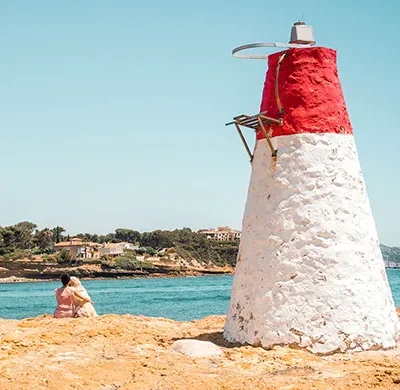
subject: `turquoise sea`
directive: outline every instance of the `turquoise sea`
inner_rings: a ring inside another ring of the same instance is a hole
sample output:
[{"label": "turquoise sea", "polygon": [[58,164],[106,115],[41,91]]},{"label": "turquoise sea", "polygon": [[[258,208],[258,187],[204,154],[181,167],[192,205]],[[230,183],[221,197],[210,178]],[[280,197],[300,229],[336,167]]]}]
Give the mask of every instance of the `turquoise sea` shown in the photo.
[{"label": "turquoise sea", "polygon": [[[91,297],[99,314],[113,313],[141,315],[157,317],[165,317],[180,320],[189,320],[198,319],[208,315],[225,314],[228,308],[232,280],[232,276],[206,276],[198,277],[151,279],[105,280],[89,280],[83,282]],[[40,282],[38,283],[0,284],[0,317],[18,319],[37,316],[45,313],[52,314],[55,308],[54,290],[61,284],[57,282]],[[400,270],[390,269],[387,272],[396,306],[400,307]]]}]

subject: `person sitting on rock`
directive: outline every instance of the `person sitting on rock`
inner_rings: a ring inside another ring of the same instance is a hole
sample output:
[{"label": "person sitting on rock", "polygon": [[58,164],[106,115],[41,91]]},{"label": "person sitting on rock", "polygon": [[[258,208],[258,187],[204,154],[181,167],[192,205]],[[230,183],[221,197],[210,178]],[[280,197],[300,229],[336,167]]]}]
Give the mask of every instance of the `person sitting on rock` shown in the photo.
[{"label": "person sitting on rock", "polygon": [[77,277],[71,277],[70,286],[74,293],[74,317],[96,317],[98,316],[89,295]]},{"label": "person sitting on rock", "polygon": [[71,278],[68,274],[63,274],[61,277],[62,287],[55,290],[55,294],[57,301],[57,307],[54,313],[54,318],[73,318],[75,315],[75,309],[74,296],[76,296],[84,301],[90,301],[90,298],[85,297],[80,295],[75,289],[69,286]]}]

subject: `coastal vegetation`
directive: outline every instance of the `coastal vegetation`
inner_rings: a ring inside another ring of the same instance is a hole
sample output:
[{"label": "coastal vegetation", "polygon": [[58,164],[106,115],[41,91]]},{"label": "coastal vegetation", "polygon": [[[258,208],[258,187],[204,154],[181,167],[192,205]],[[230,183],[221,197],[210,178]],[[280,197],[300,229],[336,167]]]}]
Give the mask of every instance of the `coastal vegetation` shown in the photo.
[{"label": "coastal vegetation", "polygon": [[[135,251],[127,251],[115,258],[104,256],[101,260],[103,267],[129,269],[137,269],[145,267],[151,267],[151,264],[137,261],[137,256],[158,256],[168,261],[169,255],[161,252],[166,249],[171,249],[181,258],[194,260],[200,263],[207,263],[218,266],[235,266],[238,249],[238,241],[216,241],[208,239],[205,235],[197,233],[188,228],[170,230],[157,230],[150,232],[140,232],[132,229],[118,228],[114,232],[103,235],[92,233],[81,233],[74,236],[86,242],[97,243],[118,243],[125,242],[138,246]],[[66,229],[60,226],[40,229],[32,222],[24,221],[13,225],[0,228],[0,259],[9,261],[23,259],[31,259],[37,254],[47,261],[54,261],[60,264],[67,264],[76,263],[76,259],[72,259],[67,250],[56,251],[55,245],[62,241],[68,241],[72,238],[66,233]]]}]

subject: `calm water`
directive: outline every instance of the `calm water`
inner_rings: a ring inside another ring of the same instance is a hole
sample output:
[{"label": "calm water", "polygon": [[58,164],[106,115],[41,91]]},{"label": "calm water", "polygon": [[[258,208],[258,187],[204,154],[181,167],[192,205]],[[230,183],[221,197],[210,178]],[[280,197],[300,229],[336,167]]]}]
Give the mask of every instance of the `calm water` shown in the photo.
[{"label": "calm water", "polygon": [[[83,281],[84,284],[92,298],[99,314],[113,313],[142,315],[158,317],[167,317],[178,320],[188,320],[197,319],[209,315],[226,313],[228,307],[232,280],[232,276],[206,276],[208,277],[120,280],[105,280]],[[17,319],[36,316],[45,313],[53,313],[55,305],[54,289],[60,286],[58,282],[42,282],[40,283],[0,284],[0,317]],[[400,307],[400,270],[389,269],[388,274],[389,280],[396,306]]]},{"label": "calm water", "polygon": [[[191,320],[214,314],[221,314],[227,312],[232,281],[232,276],[208,276],[206,277],[172,278],[154,279],[106,280],[83,281],[84,285],[94,302],[98,314],[110,313],[143,315],[158,317],[167,317],[179,320]],[[45,313],[53,314],[55,307],[54,289],[60,286],[60,282],[41,282],[38,283],[0,284],[0,317],[16,319],[35,316]]]}]

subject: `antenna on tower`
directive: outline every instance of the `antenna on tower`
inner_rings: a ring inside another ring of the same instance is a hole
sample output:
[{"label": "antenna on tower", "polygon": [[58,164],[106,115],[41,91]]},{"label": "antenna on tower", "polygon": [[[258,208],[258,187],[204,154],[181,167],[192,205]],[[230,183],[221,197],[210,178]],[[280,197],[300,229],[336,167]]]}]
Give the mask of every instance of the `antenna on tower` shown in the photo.
[{"label": "antenna on tower", "polygon": [[303,21],[299,21],[294,23],[291,30],[290,40],[289,43],[270,42],[268,43],[256,43],[248,44],[237,47],[233,49],[232,54],[235,58],[246,59],[266,59],[269,54],[244,54],[239,52],[246,51],[257,48],[265,47],[272,48],[303,48],[312,46],[316,43],[314,39],[313,32],[313,28],[309,26]]}]

